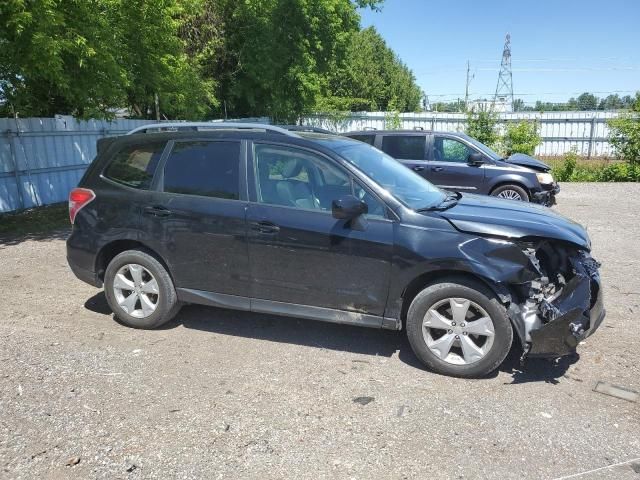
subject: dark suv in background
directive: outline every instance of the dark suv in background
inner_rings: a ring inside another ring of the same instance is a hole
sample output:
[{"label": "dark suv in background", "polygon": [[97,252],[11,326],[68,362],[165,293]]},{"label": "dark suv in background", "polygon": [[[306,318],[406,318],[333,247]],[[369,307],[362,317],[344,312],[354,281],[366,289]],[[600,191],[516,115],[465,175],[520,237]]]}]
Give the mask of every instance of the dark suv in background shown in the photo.
[{"label": "dark suv in background", "polygon": [[367,143],[383,151],[418,173],[437,186],[448,190],[484,194],[514,200],[529,201],[549,206],[555,204],[555,196],[559,191],[559,187],[550,174],[550,166],[530,156],[517,154],[505,159],[488,147],[463,133],[434,132],[418,130],[408,131],[385,131],[362,131],[345,133],[344,135]]},{"label": "dark suv in background", "polygon": [[597,263],[590,256],[590,240],[584,228],[543,206],[443,191],[376,148],[349,138],[303,131],[293,132],[267,125],[187,123],[145,126],[124,136],[99,140],[98,155],[68,199],[72,229],[67,242],[67,261],[78,278],[103,289],[111,309],[122,323],[135,328],[154,328],[172,319],[182,304],[190,303],[395,330],[406,329],[412,348],[423,363],[439,373],[468,377],[485,375],[502,363],[516,336],[526,355],[555,357],[572,353],[582,339],[593,333],[605,316]]}]

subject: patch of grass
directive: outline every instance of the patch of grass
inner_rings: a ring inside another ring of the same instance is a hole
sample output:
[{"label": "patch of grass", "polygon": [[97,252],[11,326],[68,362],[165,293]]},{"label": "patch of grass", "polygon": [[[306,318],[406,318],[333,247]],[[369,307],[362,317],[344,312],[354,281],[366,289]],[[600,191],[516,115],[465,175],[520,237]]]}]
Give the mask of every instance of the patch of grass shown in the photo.
[{"label": "patch of grass", "polygon": [[42,234],[56,230],[65,228],[69,226],[68,206],[65,202],[42,207],[34,208],[15,213],[0,214],[0,237],[17,237]]}]

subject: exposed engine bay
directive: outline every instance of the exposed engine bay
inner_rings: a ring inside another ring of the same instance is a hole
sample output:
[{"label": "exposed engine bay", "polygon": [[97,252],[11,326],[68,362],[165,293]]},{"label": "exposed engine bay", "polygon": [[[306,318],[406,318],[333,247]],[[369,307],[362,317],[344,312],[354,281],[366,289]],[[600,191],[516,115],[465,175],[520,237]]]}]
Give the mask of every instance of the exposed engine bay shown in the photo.
[{"label": "exposed engine bay", "polygon": [[597,329],[605,315],[598,269],[600,264],[590,256],[587,244],[580,246],[573,243],[556,239],[530,237],[517,240],[482,237],[459,244],[459,250],[472,265],[475,272],[494,281],[493,285],[505,307],[523,347],[523,357],[560,357],[574,353],[578,344]]},{"label": "exposed engine bay", "polygon": [[573,353],[578,343],[595,330],[604,317],[598,271],[600,264],[585,250],[573,246],[547,240],[522,245],[523,251],[540,277],[525,283],[511,286],[519,294],[517,299],[512,298],[509,303],[508,312],[523,341],[524,356],[536,356],[540,357],[561,356]]}]

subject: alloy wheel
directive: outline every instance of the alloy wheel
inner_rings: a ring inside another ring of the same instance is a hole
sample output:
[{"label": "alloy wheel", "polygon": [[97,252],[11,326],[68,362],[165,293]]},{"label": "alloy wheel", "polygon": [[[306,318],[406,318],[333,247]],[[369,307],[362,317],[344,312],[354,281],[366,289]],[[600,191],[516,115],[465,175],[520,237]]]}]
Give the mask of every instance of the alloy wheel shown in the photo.
[{"label": "alloy wheel", "polygon": [[519,192],[509,189],[508,189],[501,191],[497,196],[498,198],[502,198],[512,200],[517,200],[521,202],[522,198]]},{"label": "alloy wheel", "polygon": [[113,281],[113,293],[118,304],[123,311],[129,315],[138,318],[145,318],[151,315],[157,309],[159,298],[159,290],[157,281],[148,269],[138,264],[128,264],[121,267],[116,274]]},{"label": "alloy wheel", "polygon": [[468,365],[479,361],[486,356],[491,349],[494,341],[495,331],[493,322],[485,310],[478,304],[468,299],[462,298],[448,298],[435,303],[427,312],[422,323],[423,336],[427,346],[434,355],[448,363],[458,365]]}]

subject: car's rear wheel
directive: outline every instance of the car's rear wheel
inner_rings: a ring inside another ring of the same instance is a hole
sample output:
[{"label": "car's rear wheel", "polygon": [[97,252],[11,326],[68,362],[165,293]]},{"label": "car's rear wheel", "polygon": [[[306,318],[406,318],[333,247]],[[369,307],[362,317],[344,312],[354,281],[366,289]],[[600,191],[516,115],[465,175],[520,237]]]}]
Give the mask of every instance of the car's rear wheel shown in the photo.
[{"label": "car's rear wheel", "polygon": [[104,285],[106,298],[117,319],[126,325],[135,328],[151,329],[159,326],[171,320],[177,313],[180,307],[171,277],[161,263],[150,254],[140,250],[130,250],[121,253],[113,258],[106,269]]},{"label": "car's rear wheel", "polygon": [[441,282],[429,285],[414,298],[407,313],[407,335],[413,350],[419,359],[430,369],[441,374],[460,377],[482,377],[492,372],[503,362],[511,347],[513,336],[513,330],[504,307],[490,290],[482,283],[470,279],[452,277]]},{"label": "car's rear wheel", "polygon": [[511,184],[513,185],[503,185],[498,187],[491,192],[491,195],[500,198],[519,201],[529,202],[530,199],[528,194],[525,189],[520,186]]}]

